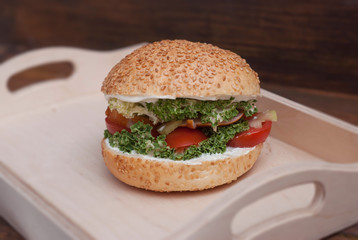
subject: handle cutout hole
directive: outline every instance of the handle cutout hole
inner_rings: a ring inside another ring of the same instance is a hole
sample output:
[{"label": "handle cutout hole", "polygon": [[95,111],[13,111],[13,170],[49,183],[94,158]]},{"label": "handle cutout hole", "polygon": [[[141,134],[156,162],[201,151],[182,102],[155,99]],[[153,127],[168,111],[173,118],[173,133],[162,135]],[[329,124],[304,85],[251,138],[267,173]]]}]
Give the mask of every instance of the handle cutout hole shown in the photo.
[{"label": "handle cutout hole", "polygon": [[73,71],[74,71],[74,67],[72,63],[68,61],[59,62],[46,64],[45,64],[30,68],[24,70],[12,76],[7,82],[7,86],[10,92],[14,92],[31,85],[42,82],[47,81],[55,80],[56,79],[67,78],[72,75]]},{"label": "handle cutout hole", "polygon": [[293,218],[298,216],[302,216],[302,214],[309,214],[313,208],[319,207],[321,205],[324,193],[323,192],[323,187],[318,183],[306,183],[286,188],[268,195],[254,202],[242,209],[235,215],[231,224],[231,231],[234,236],[245,236],[250,235],[250,231],[256,233],[264,223],[266,227],[272,224],[276,224],[284,219]]}]

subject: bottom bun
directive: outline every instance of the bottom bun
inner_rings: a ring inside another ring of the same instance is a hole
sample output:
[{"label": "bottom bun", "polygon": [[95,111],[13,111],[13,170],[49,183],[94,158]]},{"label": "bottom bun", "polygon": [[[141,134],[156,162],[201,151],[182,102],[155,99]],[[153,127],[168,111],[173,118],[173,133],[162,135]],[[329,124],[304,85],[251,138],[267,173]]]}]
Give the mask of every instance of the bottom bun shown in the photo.
[{"label": "bottom bun", "polygon": [[144,155],[123,153],[110,148],[106,139],[102,139],[102,154],[106,165],[112,174],[121,181],[129,185],[148,190],[162,192],[185,191],[197,191],[211,188],[231,182],[251,169],[260,154],[263,144],[260,144],[253,148],[251,148],[244,154],[227,156],[214,159],[210,155],[210,160],[205,160],[195,161],[195,159],[183,161],[174,161],[174,160],[143,157]]}]

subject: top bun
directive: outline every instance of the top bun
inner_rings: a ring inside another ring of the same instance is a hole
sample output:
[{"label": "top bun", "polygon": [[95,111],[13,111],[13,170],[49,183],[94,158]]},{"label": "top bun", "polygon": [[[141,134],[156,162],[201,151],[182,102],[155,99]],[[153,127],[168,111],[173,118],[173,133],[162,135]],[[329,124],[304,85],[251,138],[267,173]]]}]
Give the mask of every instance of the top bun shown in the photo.
[{"label": "top bun", "polygon": [[253,71],[243,58],[232,52],[209,44],[194,42],[183,40],[165,40],[145,45],[128,55],[112,68],[102,85],[102,93],[109,95],[140,96],[156,97],[165,96],[180,98],[226,97],[233,96],[254,96],[259,94],[260,88],[260,82],[257,73]]}]

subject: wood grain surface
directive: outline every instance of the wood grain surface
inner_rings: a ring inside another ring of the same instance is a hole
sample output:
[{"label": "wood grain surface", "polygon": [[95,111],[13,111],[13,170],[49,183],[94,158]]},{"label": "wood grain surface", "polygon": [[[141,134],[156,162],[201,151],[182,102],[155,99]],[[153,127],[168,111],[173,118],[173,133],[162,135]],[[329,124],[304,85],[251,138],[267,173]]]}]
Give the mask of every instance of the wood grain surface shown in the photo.
[{"label": "wood grain surface", "polygon": [[[211,43],[233,51],[244,57],[259,74],[263,88],[298,102],[309,106],[354,124],[358,124],[358,0],[303,0],[299,1],[269,0],[245,0],[241,1],[229,0],[214,1],[196,0],[170,1],[122,0],[118,1],[110,0],[78,0],[74,1],[58,0],[54,1],[36,0],[32,1],[18,0],[1,0],[0,5],[0,62],[28,50],[50,46],[70,46],[101,50],[111,50],[141,42],[149,42],[165,39],[184,39]],[[73,68],[67,62],[29,71],[13,77],[7,86],[13,91],[34,82],[51,78],[68,76]],[[0,217],[0,240],[9,239],[23,239],[20,235]],[[346,239],[358,239],[358,224],[326,238],[331,240]]]}]

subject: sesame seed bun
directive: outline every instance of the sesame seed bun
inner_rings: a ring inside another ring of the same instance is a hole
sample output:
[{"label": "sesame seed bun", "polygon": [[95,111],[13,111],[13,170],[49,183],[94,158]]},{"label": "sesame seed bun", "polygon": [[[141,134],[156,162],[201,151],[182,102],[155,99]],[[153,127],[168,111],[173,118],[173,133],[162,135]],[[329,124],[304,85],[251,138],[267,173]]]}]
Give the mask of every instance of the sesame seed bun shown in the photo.
[{"label": "sesame seed bun", "polygon": [[209,44],[194,42],[183,40],[165,40],[148,44],[132,52],[114,66],[105,79],[102,86],[102,92],[108,95],[141,96],[168,96],[177,98],[204,97],[208,97],[255,96],[259,94],[260,84],[257,73],[252,70],[245,60],[238,55],[228,50],[224,50],[218,47]]},{"label": "sesame seed bun", "polygon": [[261,151],[263,144],[259,144],[246,154],[223,158],[204,160],[197,163],[193,164],[193,160],[180,161],[166,160],[158,161],[146,158],[138,157],[138,155],[122,154],[109,148],[105,140],[102,140],[102,152],[106,166],[114,176],[126,184],[143,189],[161,192],[184,191],[197,191],[211,188],[228,183],[232,182],[252,168]]}]

